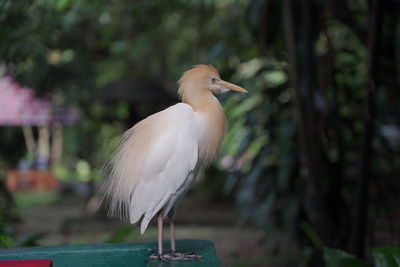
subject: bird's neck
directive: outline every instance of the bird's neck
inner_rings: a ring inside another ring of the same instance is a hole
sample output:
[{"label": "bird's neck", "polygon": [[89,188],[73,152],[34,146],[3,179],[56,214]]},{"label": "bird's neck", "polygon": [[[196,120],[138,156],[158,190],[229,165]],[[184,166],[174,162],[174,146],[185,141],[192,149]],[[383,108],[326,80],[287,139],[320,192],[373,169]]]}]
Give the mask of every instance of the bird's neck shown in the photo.
[{"label": "bird's neck", "polygon": [[203,163],[208,164],[212,159],[218,150],[219,147],[223,140],[227,123],[222,107],[216,97],[209,91],[204,90],[203,92],[196,93],[189,96],[187,95],[182,95],[182,102],[186,103],[192,106],[192,107],[198,116],[199,138],[199,156]]}]

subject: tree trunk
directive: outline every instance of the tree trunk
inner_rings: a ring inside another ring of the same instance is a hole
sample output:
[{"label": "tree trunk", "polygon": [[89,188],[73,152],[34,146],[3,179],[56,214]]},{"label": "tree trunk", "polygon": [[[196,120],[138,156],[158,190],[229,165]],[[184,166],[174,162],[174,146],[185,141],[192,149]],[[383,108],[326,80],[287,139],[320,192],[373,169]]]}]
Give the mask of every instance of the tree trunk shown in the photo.
[{"label": "tree trunk", "polygon": [[284,3],[284,20],[286,40],[288,51],[290,66],[290,75],[292,85],[295,90],[296,103],[299,119],[299,137],[301,172],[305,187],[304,205],[307,219],[317,234],[326,245],[334,245],[335,241],[334,231],[335,227],[328,197],[329,193],[329,178],[323,174],[323,165],[324,167],[322,140],[320,131],[321,127],[321,119],[320,112],[323,107],[324,103],[317,104],[317,98],[321,99],[321,93],[317,86],[317,77],[315,65],[316,60],[314,50],[317,33],[314,28],[316,17],[313,11],[313,2],[305,0],[300,1],[286,0]]},{"label": "tree trunk", "polygon": [[368,38],[368,56],[367,75],[368,79],[367,90],[367,115],[364,124],[364,133],[360,169],[360,175],[357,187],[351,230],[351,235],[349,247],[350,252],[354,253],[360,257],[364,257],[364,253],[367,231],[366,227],[368,220],[368,186],[372,176],[372,166],[371,168],[373,154],[372,145],[374,134],[376,111],[376,94],[378,87],[379,65],[379,59],[378,55],[380,48],[380,40],[382,21],[382,10],[383,0],[372,0],[371,17]]}]

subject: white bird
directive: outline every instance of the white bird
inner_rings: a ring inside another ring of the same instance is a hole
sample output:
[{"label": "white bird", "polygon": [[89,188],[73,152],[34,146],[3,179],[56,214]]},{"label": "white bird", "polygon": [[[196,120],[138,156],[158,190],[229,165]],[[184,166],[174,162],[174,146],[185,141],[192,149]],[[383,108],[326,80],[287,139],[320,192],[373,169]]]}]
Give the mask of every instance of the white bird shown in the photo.
[{"label": "white bird", "polygon": [[[179,81],[179,88],[178,93],[182,102],[152,115],[139,122],[123,134],[121,144],[111,161],[111,172],[104,186],[105,195],[109,200],[109,214],[118,217],[129,217],[130,223],[141,222],[140,232],[144,233],[149,223],[153,217],[158,216],[158,253],[150,259],[175,260],[194,260],[200,256],[177,253],[175,246],[175,238],[174,215],[176,208],[193,183],[201,166],[207,166],[216,153],[223,139],[226,126],[226,120],[222,107],[214,94],[224,93],[230,90],[246,93],[246,89],[222,80],[214,67],[210,65],[197,65],[185,72]],[[163,221],[165,217],[169,217],[170,231],[171,253],[163,255],[162,241]]]}]

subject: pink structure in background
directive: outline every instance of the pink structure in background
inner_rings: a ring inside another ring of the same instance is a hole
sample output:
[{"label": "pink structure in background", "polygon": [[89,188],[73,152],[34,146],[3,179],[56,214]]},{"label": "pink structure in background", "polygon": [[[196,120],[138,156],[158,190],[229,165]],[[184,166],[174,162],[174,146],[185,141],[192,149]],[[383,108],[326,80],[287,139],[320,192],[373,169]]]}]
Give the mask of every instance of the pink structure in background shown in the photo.
[{"label": "pink structure in background", "polygon": [[52,117],[51,102],[35,98],[33,89],[24,87],[22,87],[8,76],[7,76],[0,79],[0,125],[17,126],[29,125],[38,126],[47,125],[51,123]]},{"label": "pink structure in background", "polygon": [[77,110],[73,108],[55,110],[50,101],[43,100],[35,97],[33,88],[21,87],[17,82],[13,81],[11,77],[6,76],[1,78],[0,79],[0,126],[43,126],[48,125],[55,121],[58,121],[64,124],[69,125],[75,124],[79,119],[79,114]]}]

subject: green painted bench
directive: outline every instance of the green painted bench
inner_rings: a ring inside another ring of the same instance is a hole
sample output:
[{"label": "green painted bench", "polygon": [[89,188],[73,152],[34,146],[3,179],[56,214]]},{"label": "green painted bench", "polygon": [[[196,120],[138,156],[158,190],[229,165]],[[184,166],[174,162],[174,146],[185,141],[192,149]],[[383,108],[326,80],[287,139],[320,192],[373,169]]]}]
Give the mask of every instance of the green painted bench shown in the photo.
[{"label": "green painted bench", "polygon": [[[164,266],[184,267],[188,266],[199,267],[215,267],[220,266],[219,260],[212,242],[205,240],[177,240],[177,246],[179,252],[186,253],[192,252],[202,256],[201,261],[191,262],[175,262],[172,264],[162,262],[148,261],[148,258],[153,252],[157,246],[155,241],[138,243],[110,244],[76,245],[41,247],[9,249],[0,250],[0,260],[35,259],[51,259],[53,262],[53,267],[103,267],[146,266],[155,266],[159,267]],[[169,242],[166,240],[164,245],[166,252],[169,248]]]}]

